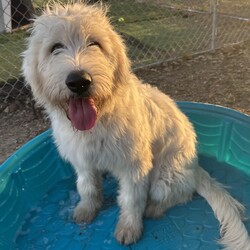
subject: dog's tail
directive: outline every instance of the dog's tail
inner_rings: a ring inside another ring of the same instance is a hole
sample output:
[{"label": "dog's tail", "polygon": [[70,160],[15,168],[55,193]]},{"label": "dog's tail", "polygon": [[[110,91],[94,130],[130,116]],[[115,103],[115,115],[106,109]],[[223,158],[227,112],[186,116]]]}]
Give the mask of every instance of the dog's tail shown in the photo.
[{"label": "dog's tail", "polygon": [[220,223],[220,231],[222,238],[218,241],[228,250],[250,250],[250,239],[247,231],[242,221],[244,215],[245,207],[237,201],[224,189],[222,185],[209,176],[207,172],[200,167],[198,167],[197,172],[198,176],[197,181],[197,191],[201,196],[205,198],[211,207]]}]

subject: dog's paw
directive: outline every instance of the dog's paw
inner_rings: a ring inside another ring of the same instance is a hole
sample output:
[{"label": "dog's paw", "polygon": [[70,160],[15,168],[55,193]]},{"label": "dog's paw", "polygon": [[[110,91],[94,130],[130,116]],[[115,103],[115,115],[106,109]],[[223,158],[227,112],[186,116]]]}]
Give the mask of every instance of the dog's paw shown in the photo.
[{"label": "dog's paw", "polygon": [[162,206],[157,206],[156,204],[152,202],[153,203],[149,203],[146,208],[144,214],[145,217],[149,218],[153,218],[155,219],[163,217],[165,211],[166,210],[160,207]]},{"label": "dog's paw", "polygon": [[141,223],[140,223],[129,225],[120,221],[119,221],[116,227],[115,234],[115,236],[118,242],[122,243],[120,244],[128,245],[137,242],[138,240],[141,236],[143,228]]},{"label": "dog's paw", "polygon": [[89,223],[95,218],[97,213],[97,209],[91,209],[88,207],[80,203],[75,207],[74,211],[73,218],[76,223]]}]

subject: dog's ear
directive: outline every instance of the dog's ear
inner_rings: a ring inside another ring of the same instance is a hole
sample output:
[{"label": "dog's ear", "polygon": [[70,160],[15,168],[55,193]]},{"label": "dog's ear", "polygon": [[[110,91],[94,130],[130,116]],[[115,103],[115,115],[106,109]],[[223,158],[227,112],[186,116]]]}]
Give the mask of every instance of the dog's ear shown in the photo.
[{"label": "dog's ear", "polygon": [[41,94],[43,91],[43,86],[40,81],[38,69],[39,67],[38,62],[39,64],[38,60],[39,54],[38,56],[38,51],[41,46],[41,39],[35,39],[35,35],[33,29],[30,37],[28,38],[27,43],[28,43],[27,48],[21,55],[23,58],[22,69],[22,73],[25,79],[25,84],[31,87],[32,92],[38,104],[43,105],[43,101],[38,97],[42,96]]},{"label": "dog's ear", "polygon": [[128,82],[131,71],[131,64],[126,51],[126,47],[120,35],[119,35],[115,32],[112,40],[114,48],[114,50],[116,54],[116,63],[114,75],[115,79],[116,82],[119,83],[124,84]]}]

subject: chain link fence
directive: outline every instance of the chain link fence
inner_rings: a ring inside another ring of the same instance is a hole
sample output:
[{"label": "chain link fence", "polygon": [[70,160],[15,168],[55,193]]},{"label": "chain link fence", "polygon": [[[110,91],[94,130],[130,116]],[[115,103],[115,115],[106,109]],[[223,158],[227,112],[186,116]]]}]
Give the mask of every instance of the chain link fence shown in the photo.
[{"label": "chain link fence", "polygon": [[[109,14],[112,18],[112,22],[123,37],[128,47],[129,56],[132,60],[134,68],[159,63],[166,60],[173,59],[178,57],[212,50],[224,46],[244,41],[250,39],[250,0],[244,0],[161,0],[106,0],[110,8]],[[47,1],[41,0],[0,0],[0,103],[6,102],[10,99],[21,98],[27,96],[29,92],[24,86],[20,71],[21,59],[20,54],[25,48],[25,39],[28,35],[26,29],[31,25],[29,20],[35,14],[39,14]]]}]

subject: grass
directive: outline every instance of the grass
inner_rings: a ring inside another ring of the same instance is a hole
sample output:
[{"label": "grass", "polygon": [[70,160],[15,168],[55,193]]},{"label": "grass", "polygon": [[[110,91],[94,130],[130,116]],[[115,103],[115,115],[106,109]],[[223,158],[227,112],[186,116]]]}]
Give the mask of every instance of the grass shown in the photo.
[{"label": "grass", "polygon": [[18,32],[0,34],[0,82],[4,82],[9,79],[13,78],[17,78],[20,74],[21,58],[20,54],[24,51],[25,43],[26,32],[24,31],[16,31]]},{"label": "grass", "polygon": [[[205,50],[209,48],[211,41],[211,16],[203,14],[188,14],[188,18],[183,11],[178,12],[162,6],[154,4],[156,0],[148,1],[143,3],[133,0],[108,0],[110,7],[109,15],[113,24],[122,34],[128,46],[129,55],[135,66],[139,66],[155,62],[155,61],[173,57],[183,54]],[[19,55],[24,49],[25,45],[24,39],[27,34],[23,31],[19,31],[11,34],[0,34],[0,83],[12,78],[17,78],[20,74],[21,59]],[[177,8],[188,8],[183,5],[185,1],[181,0],[170,1],[168,5],[173,5]],[[188,2],[190,5],[198,8],[201,2],[196,0],[189,0]],[[41,0],[36,0],[34,4],[35,8],[43,5],[47,1]],[[233,4],[233,0],[225,0],[229,5]],[[68,2],[68,0],[61,0],[61,2]],[[243,4],[243,8],[247,7]]]},{"label": "grass", "polygon": [[[210,41],[209,36],[206,40],[206,36],[211,32],[207,31],[211,28],[203,26],[200,22],[195,25],[192,25],[193,22],[189,20],[180,22],[179,18],[172,17],[168,19],[170,20],[164,19],[164,21],[160,20],[148,21],[136,23],[128,24],[124,26],[119,27],[119,30],[124,34],[126,34],[137,39],[143,46],[139,55],[131,51],[131,56],[134,60],[136,64],[142,64],[145,62],[142,57],[147,61],[147,57],[151,59],[151,62],[187,53],[191,50],[193,51],[201,49],[198,46],[208,49],[211,42]],[[198,42],[199,44],[195,43],[194,39],[197,29],[205,31],[202,37]],[[155,55],[149,54],[153,52]]]},{"label": "grass", "polygon": [[[25,31],[17,31],[19,32],[0,34],[0,85],[6,81],[11,78],[18,78],[20,74],[20,70],[21,60],[20,53],[24,51],[25,45],[25,39],[26,35]],[[108,2],[110,6],[110,14],[112,22],[119,30],[119,27],[123,27],[122,32],[125,32],[125,34],[133,34],[130,32],[126,32],[132,29],[130,25],[126,30],[127,24],[138,22],[142,22],[151,18],[156,19],[161,18],[163,14],[160,8],[146,6],[131,0],[124,1],[118,1],[112,0]],[[129,51],[133,51],[132,56],[133,59],[137,58],[142,52],[140,48],[131,48],[134,46],[130,46]],[[45,1],[41,0],[37,0],[34,5],[36,9],[40,6],[44,5]],[[143,7],[144,9],[139,16],[138,13]],[[120,18],[124,18],[122,22]],[[133,35],[137,36],[134,32]],[[65,0],[63,2],[69,2]]]},{"label": "grass", "polygon": [[[162,7],[150,4],[140,3],[131,0],[127,1],[117,1],[113,0],[108,2],[111,4],[110,13],[113,23],[122,34],[127,42],[129,49],[129,54],[135,66],[139,66],[187,53],[191,50],[192,51],[196,52],[194,46],[196,44],[198,51],[201,47],[207,49],[211,42],[207,35],[212,33],[211,32],[210,22],[208,15],[194,15],[187,18],[183,17],[183,13],[171,11]],[[198,29],[203,37],[199,38],[199,44],[193,39],[196,35]]]}]

